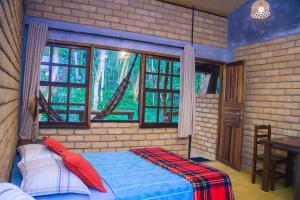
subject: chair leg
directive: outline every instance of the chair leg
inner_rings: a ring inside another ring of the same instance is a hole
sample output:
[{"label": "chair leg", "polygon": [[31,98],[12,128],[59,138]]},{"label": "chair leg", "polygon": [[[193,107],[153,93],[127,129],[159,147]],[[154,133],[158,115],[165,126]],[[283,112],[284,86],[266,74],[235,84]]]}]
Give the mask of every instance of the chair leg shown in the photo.
[{"label": "chair leg", "polygon": [[290,153],[288,153],[288,155],[287,160],[288,160],[285,167],[285,186],[287,187],[293,185],[293,179],[294,167],[294,163],[295,155],[294,155]]},{"label": "chair leg", "polygon": [[256,161],[254,161],[252,167],[252,183],[255,184],[256,180]]},{"label": "chair leg", "polygon": [[271,170],[271,189],[270,187],[271,191],[273,191],[275,190],[275,184],[276,170],[276,166],[274,163],[271,168],[272,172]]}]

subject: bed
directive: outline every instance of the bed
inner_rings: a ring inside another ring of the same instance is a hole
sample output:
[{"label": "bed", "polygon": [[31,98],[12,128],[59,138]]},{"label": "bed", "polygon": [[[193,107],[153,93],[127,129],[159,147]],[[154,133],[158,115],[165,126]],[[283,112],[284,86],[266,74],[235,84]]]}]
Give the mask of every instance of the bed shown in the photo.
[{"label": "bed", "polygon": [[[80,154],[93,165],[96,170],[100,173],[105,186],[108,192],[104,193],[89,188],[92,194],[91,195],[67,194],[54,195],[38,196],[34,198],[39,200],[43,199],[52,200],[84,200],[88,199],[93,200],[99,199],[104,200],[136,200],[145,199],[149,200],[164,199],[181,200],[183,199],[190,200],[194,199],[195,189],[194,191],[195,184],[185,178],[150,161],[144,158],[136,152],[129,151],[127,152],[113,152],[91,153]],[[11,182],[18,186],[21,185],[22,178],[16,163],[21,159],[17,154],[14,164],[11,178]],[[234,199],[233,194],[228,198],[229,199]],[[206,189],[210,186],[207,183]]]}]

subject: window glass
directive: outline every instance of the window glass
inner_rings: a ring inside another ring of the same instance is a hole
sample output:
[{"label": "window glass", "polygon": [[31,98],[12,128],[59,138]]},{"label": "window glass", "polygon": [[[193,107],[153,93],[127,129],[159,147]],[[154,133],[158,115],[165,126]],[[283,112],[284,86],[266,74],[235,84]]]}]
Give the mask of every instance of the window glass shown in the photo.
[{"label": "window glass", "polygon": [[46,46],[43,51],[42,58],[42,62],[48,62],[49,64],[50,60],[50,47],[48,46]]},{"label": "window glass", "polygon": [[86,77],[86,69],[84,68],[71,67],[70,70],[70,82],[73,83],[77,83],[84,84],[86,80],[85,81]]},{"label": "window glass", "polygon": [[141,123],[145,126],[163,126],[167,127],[176,125],[178,120],[179,95],[180,83],[180,62],[176,59],[146,55],[145,64],[146,69],[145,73],[144,98],[144,108],[143,106],[144,121]]},{"label": "window glass", "polygon": [[68,48],[58,47],[52,47],[52,63],[63,64],[68,64],[69,62],[69,50]]},{"label": "window glass", "polygon": [[85,78],[89,76],[89,65],[88,56],[90,51],[89,48],[56,44],[47,44],[43,52],[40,70],[40,114],[39,118],[41,126],[53,126],[57,127],[62,126],[87,126],[87,112],[88,108],[87,99],[89,80]]},{"label": "window glass", "polygon": [[40,81],[48,81],[49,79],[49,66],[47,65],[41,65],[40,72]]},{"label": "window glass", "polygon": [[206,93],[213,94],[219,94],[220,88],[220,65],[207,63],[201,63],[203,62],[197,63],[196,61],[195,85],[195,93],[198,94],[208,94]]},{"label": "window glass", "polygon": [[86,64],[86,60],[87,52],[84,50],[76,49],[72,49],[71,54],[71,63],[72,65],[76,65],[85,66]]},{"label": "window glass", "polygon": [[62,82],[66,83],[68,80],[68,69],[67,67],[59,66],[52,66],[51,82]]},{"label": "window glass", "polygon": [[[92,73],[92,77],[91,114],[91,118],[93,121],[106,120],[118,120],[125,121],[138,120],[139,92],[139,81],[141,61],[141,54],[132,53],[123,51],[118,51],[94,48],[94,57]],[[149,83],[151,87],[153,87],[152,83]],[[110,109],[110,107],[114,107],[114,109]],[[107,113],[109,114],[102,114]]]}]

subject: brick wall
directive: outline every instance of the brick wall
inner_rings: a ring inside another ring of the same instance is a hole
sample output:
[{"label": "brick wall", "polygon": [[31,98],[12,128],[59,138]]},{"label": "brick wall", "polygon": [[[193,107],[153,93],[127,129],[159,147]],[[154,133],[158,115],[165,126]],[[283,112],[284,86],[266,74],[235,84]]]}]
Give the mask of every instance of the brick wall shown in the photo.
[{"label": "brick wall", "polygon": [[22,27],[22,20],[23,16],[22,11],[22,0],[2,0],[0,3],[0,78],[0,143],[0,180],[6,181],[9,178],[11,166],[15,153],[17,137],[18,123],[19,84],[20,78],[21,49]]},{"label": "brick wall", "polygon": [[187,156],[187,139],[177,139],[177,128],[172,128],[140,129],[138,123],[108,123],[91,123],[91,128],[82,130],[76,129],[41,129],[39,137],[50,136],[60,141],[70,149],[77,152],[93,152],[116,151],[125,151],[130,148],[155,146],[159,146],[170,150],[183,156]]},{"label": "brick wall", "polygon": [[[31,0],[25,15],[31,16],[64,21],[68,22],[127,31],[145,34],[186,41],[190,41],[191,35],[191,27],[192,11],[193,10],[154,0],[67,0]],[[220,47],[227,47],[227,18],[220,17],[202,12],[196,10],[195,15],[194,42],[202,44]]]},{"label": "brick wall", "polygon": [[259,124],[270,124],[272,127],[272,137],[291,136],[300,136],[300,35],[294,35],[278,39],[252,44],[235,49],[235,59],[238,60],[242,59],[246,60],[246,100],[245,104],[246,118],[244,132],[243,155],[243,167],[250,167],[252,160],[254,125]]},{"label": "brick wall", "polygon": [[219,95],[213,94],[201,94],[196,96],[196,132],[192,139],[192,157],[204,157],[213,160],[216,158],[216,145],[217,141],[218,115]]}]

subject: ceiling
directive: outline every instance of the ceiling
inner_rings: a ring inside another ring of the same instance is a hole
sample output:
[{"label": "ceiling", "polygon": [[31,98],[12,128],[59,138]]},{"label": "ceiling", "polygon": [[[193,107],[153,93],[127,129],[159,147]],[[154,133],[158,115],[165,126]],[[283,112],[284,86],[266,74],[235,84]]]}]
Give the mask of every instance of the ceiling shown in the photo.
[{"label": "ceiling", "polygon": [[196,9],[222,16],[226,16],[226,17],[233,11],[241,5],[246,0],[162,0],[162,1],[171,3],[187,7],[192,7],[194,3]]}]

